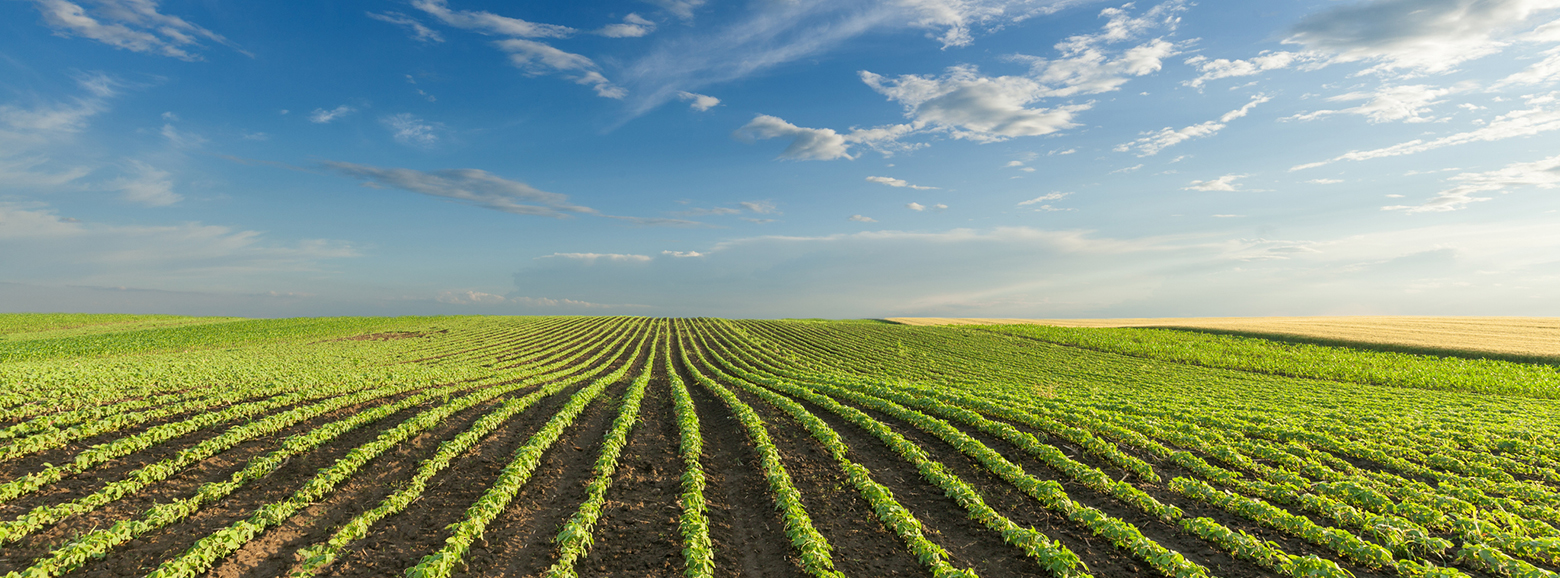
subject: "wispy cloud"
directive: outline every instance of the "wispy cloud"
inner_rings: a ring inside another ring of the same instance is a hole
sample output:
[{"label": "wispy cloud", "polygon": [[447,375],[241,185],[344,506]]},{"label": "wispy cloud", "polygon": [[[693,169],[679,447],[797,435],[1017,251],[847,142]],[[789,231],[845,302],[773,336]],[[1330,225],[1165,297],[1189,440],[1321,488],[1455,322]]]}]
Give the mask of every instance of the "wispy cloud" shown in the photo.
[{"label": "wispy cloud", "polygon": [[657,27],[656,23],[640,16],[635,13],[629,13],[622,23],[608,25],[594,32],[602,36],[614,38],[629,38],[642,37],[654,32]]},{"label": "wispy cloud", "polygon": [[1321,110],[1299,114],[1283,119],[1307,121],[1335,114],[1351,114],[1363,116],[1372,124],[1396,121],[1419,123],[1435,121],[1435,117],[1421,116],[1429,112],[1430,106],[1442,102],[1442,97],[1459,91],[1467,87],[1439,88],[1427,85],[1404,85],[1400,86],[1383,86],[1372,92],[1352,92],[1327,98],[1327,102],[1345,102],[1367,100],[1363,105],[1337,110]]},{"label": "wispy cloud", "polygon": [[720,100],[716,97],[684,91],[677,92],[677,99],[688,102],[691,109],[699,112],[707,111],[720,104]]},{"label": "wispy cloud", "polygon": [[1417,139],[1382,148],[1363,151],[1352,151],[1327,160],[1294,166],[1288,170],[1295,171],[1318,167],[1341,161],[1359,161],[1387,157],[1409,155],[1445,147],[1477,142],[1486,142],[1539,134],[1560,129],[1560,110],[1554,107],[1560,99],[1560,92],[1528,98],[1528,103],[1532,108],[1517,110],[1498,116],[1482,128],[1430,140]]},{"label": "wispy cloud", "polygon": [[379,121],[391,130],[393,138],[399,143],[413,146],[428,147],[438,144],[440,138],[439,133],[445,129],[437,123],[431,123],[409,113],[401,113],[382,117]]},{"label": "wispy cloud", "polygon": [[413,0],[412,6],[432,16],[447,25],[487,35],[495,35],[528,38],[564,38],[573,35],[577,30],[564,26],[536,23],[483,11],[453,10],[449,8],[447,0]]},{"label": "wispy cloud", "polygon": [[1072,192],[1062,192],[1058,191],[1038,196],[1028,200],[1017,203],[1018,206],[1024,206],[1045,203],[1051,201],[1059,200],[1073,194]]},{"label": "wispy cloud", "polygon": [[1531,14],[1560,6],[1552,0],[1375,0],[1333,7],[1305,17],[1293,27],[1293,34],[1284,42],[1304,46],[1307,50],[1328,55],[1335,62],[1371,62],[1375,70],[1406,69],[1433,73],[1451,70],[1465,62],[1499,52],[1508,44],[1504,36],[1521,27]]},{"label": "wispy cloud", "polygon": [[599,211],[570,203],[566,195],[542,191],[522,182],[505,179],[479,169],[451,169],[436,171],[422,171],[398,168],[383,168],[326,160],[324,167],[340,174],[362,180],[364,186],[379,189],[398,189],[448,199],[475,206],[515,214],[563,218],[573,214],[598,215]]},{"label": "wispy cloud", "polygon": [[858,214],[853,215],[846,219],[853,222],[872,223],[878,222],[875,219]]},{"label": "wispy cloud", "polygon": [[556,253],[540,257],[536,259],[550,259],[554,258],[575,260],[593,263],[598,261],[617,262],[639,263],[651,261],[651,257],[646,255],[630,254],[598,253]]},{"label": "wispy cloud", "polygon": [[75,36],[89,39],[118,48],[135,52],[153,53],[189,61],[202,60],[201,55],[192,51],[200,47],[199,40],[204,39],[228,46],[247,55],[228,39],[207,29],[189,22],[179,17],[160,13],[157,0],[96,0],[90,3],[91,8],[65,0],[34,0],[35,5],[43,17],[43,22],[61,36]]},{"label": "wispy cloud", "polygon": [[367,16],[373,19],[401,26],[411,33],[413,39],[421,42],[434,43],[445,41],[440,33],[426,26],[419,21],[399,12],[388,12],[383,14],[368,12]]},{"label": "wispy cloud", "polygon": [[1257,95],[1249,102],[1240,108],[1227,112],[1217,119],[1177,129],[1166,127],[1134,141],[1116,146],[1115,152],[1126,152],[1136,148],[1138,157],[1155,156],[1164,149],[1192,139],[1208,137],[1219,132],[1235,119],[1243,117],[1259,104],[1270,101],[1273,97],[1265,95]]},{"label": "wispy cloud", "polygon": [[917,190],[933,190],[938,188],[936,187],[915,185],[911,184],[904,180],[889,177],[875,176],[869,176],[864,180],[881,184],[893,187],[904,188],[909,188]]},{"label": "wispy cloud", "polygon": [[787,148],[780,154],[779,158],[791,160],[813,160],[854,159],[857,155],[851,155],[850,146],[858,144],[881,150],[888,150],[894,140],[909,131],[909,127],[904,125],[871,129],[856,129],[847,134],[841,134],[832,129],[800,127],[772,115],[758,115],[747,124],[733,132],[733,137],[744,142],[775,138],[792,139]]},{"label": "wispy cloud", "polygon": [[129,174],[109,182],[105,185],[108,189],[120,192],[123,199],[130,202],[150,206],[167,206],[182,200],[182,196],[174,192],[171,173],[161,170],[141,161],[130,161]]},{"label": "wispy cloud", "polygon": [[1401,210],[1409,213],[1453,211],[1463,209],[1474,202],[1489,201],[1491,197],[1474,196],[1483,193],[1489,193],[1517,187],[1534,187],[1544,189],[1560,188],[1560,154],[1533,162],[1510,164],[1498,170],[1475,173],[1461,173],[1448,179],[1461,184],[1438,193],[1422,205],[1401,205],[1385,206],[1382,210]]},{"label": "wispy cloud", "polygon": [[344,104],[330,110],[326,110],[322,108],[317,108],[310,114],[309,118],[310,122],[321,124],[327,124],[337,119],[353,113],[358,109]]},{"label": "wispy cloud", "polygon": [[1248,176],[1243,174],[1229,174],[1210,180],[1194,180],[1183,190],[1211,191],[1226,191],[1231,192],[1241,190],[1235,181]]},{"label": "wispy cloud", "polygon": [[557,72],[572,74],[571,78],[575,83],[592,87],[598,95],[605,98],[622,99],[627,93],[625,89],[612,83],[602,73],[594,61],[582,55],[563,51],[541,42],[521,39],[506,39],[496,44],[508,54],[513,65],[533,75]]}]

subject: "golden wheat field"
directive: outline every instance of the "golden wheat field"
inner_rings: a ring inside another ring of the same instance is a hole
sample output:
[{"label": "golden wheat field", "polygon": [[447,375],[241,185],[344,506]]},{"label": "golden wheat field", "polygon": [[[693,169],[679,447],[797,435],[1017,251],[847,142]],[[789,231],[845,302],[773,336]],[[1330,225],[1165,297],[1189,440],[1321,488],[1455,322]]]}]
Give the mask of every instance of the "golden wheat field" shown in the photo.
[{"label": "golden wheat field", "polygon": [[1544,317],[1440,317],[1418,316],[1333,316],[1329,317],[1228,317],[1182,318],[1059,319],[947,318],[917,317],[889,318],[885,320],[906,325],[951,325],[1034,324],[1076,327],[1158,327],[1195,329],[1263,335],[1287,335],[1323,340],[1401,346],[1418,348],[1457,350],[1527,356],[1560,357],[1560,318]]}]

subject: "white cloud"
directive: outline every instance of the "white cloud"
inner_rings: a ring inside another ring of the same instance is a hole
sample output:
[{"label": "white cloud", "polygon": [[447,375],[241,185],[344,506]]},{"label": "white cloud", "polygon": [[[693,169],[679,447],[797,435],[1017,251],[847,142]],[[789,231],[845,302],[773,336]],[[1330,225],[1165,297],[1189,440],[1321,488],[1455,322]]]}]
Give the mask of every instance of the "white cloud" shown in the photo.
[{"label": "white cloud", "polygon": [[689,217],[710,216],[720,216],[741,214],[741,209],[726,207],[714,207],[712,208],[696,208],[670,213],[679,216]]},{"label": "white cloud", "polygon": [[1477,142],[1486,142],[1539,134],[1560,129],[1560,110],[1547,106],[1554,104],[1556,92],[1551,94],[1529,98],[1528,102],[1533,108],[1514,111],[1498,116],[1487,125],[1475,130],[1451,135],[1428,141],[1418,139],[1383,148],[1364,151],[1351,151],[1328,160],[1298,165],[1288,170],[1295,171],[1318,167],[1340,161],[1357,161],[1414,154],[1444,147]]},{"label": "white cloud", "polygon": [[688,20],[693,18],[693,11],[705,4],[708,0],[644,0],[650,3],[660,7],[670,13],[684,20]]},{"label": "white cloud", "polygon": [[594,61],[582,55],[563,51],[543,43],[520,39],[506,39],[496,44],[508,54],[513,65],[533,75],[555,72],[576,73],[571,79],[577,84],[590,86],[596,91],[597,95],[606,98],[621,99],[628,93],[625,89],[610,82],[600,71]]},{"label": "white cloud", "polygon": [[274,283],[279,273],[319,271],[325,261],[359,256],[357,249],[343,241],[312,239],[282,244],[268,242],[261,233],[192,222],[163,226],[117,225],[66,218],[45,207],[0,203],[0,253],[7,255],[7,281],[187,288],[192,284],[210,288],[224,288],[240,282]]},{"label": "white cloud", "polygon": [[1329,55],[1334,62],[1375,62],[1373,70],[1386,71],[1401,69],[1435,73],[1448,71],[1465,62],[1499,52],[1509,43],[1506,37],[1536,12],[1560,7],[1560,0],[1377,0],[1334,7],[1308,16],[1294,26],[1293,33],[1285,42],[1304,46],[1309,50]]},{"label": "white cloud", "polygon": [[1056,156],[1073,154],[1077,152],[1077,148],[1069,148],[1071,149],[1062,150],[1058,151],[1054,150],[1048,152],[1046,156]]},{"label": "white cloud", "polygon": [[1210,180],[1205,181],[1197,180],[1192,181],[1189,186],[1183,188],[1183,190],[1212,191],[1227,191],[1231,192],[1241,190],[1235,181],[1250,175],[1236,174],[1229,174]]},{"label": "white cloud", "polygon": [[357,109],[348,105],[341,105],[333,109],[327,110],[320,108],[315,109],[310,115],[309,120],[314,123],[324,124],[329,123],[341,117],[354,113]]},{"label": "white cloud", "polygon": [[176,148],[188,148],[197,147],[207,142],[207,139],[197,134],[179,130],[171,124],[165,124],[159,132],[170,144]]},{"label": "white cloud", "polygon": [[630,254],[598,253],[556,253],[549,255],[536,258],[545,259],[556,258],[583,261],[589,263],[594,263],[600,260],[612,262],[641,263],[651,261],[651,257],[646,255]]},{"label": "white cloud", "polygon": [[1345,181],[1338,179],[1332,179],[1322,178],[1320,179],[1316,179],[1305,181],[1313,184],[1337,184]]},{"label": "white cloud", "polygon": [[904,75],[892,80],[867,71],[860,71],[861,79],[869,86],[905,107],[905,116],[913,120],[913,128],[944,131],[955,138],[984,142],[996,142],[1015,137],[1043,135],[1078,126],[1072,119],[1076,113],[1091,108],[1093,103],[1061,105],[1050,108],[1026,108],[1032,103],[1047,95],[1048,89],[1033,79],[1016,76],[986,77],[980,75],[974,65],[953,66],[941,77]]},{"label": "white cloud", "polygon": [[170,178],[171,174],[140,161],[131,161],[131,175],[120,177],[106,184],[109,190],[119,191],[123,199],[130,202],[151,206],[167,206],[182,200],[181,196],[173,192],[173,184]]},{"label": "white cloud", "polygon": [[1460,91],[1461,88],[1438,88],[1426,85],[1407,85],[1403,86],[1383,86],[1372,92],[1352,92],[1327,98],[1327,102],[1369,101],[1358,106],[1340,110],[1322,110],[1294,115],[1285,119],[1306,121],[1336,114],[1353,114],[1364,116],[1371,123],[1381,123],[1395,121],[1414,123],[1431,122],[1436,118],[1420,116],[1430,111],[1429,106],[1440,103],[1442,97]]},{"label": "white cloud", "polygon": [[867,223],[873,223],[878,222],[874,219],[858,214],[849,217],[848,221]]},{"label": "white cloud", "polygon": [[1072,192],[1061,192],[1057,191],[1035,197],[1035,198],[1017,203],[1018,206],[1022,206],[1045,203],[1049,201],[1059,200],[1073,194]]},{"label": "white cloud", "polygon": [[720,104],[720,100],[716,97],[684,91],[680,91],[676,94],[680,100],[690,102],[690,109],[697,111],[707,111]]},{"label": "white cloud", "polygon": [[1242,218],[1247,215],[1229,214],[1215,214],[1210,217],[1217,218]]},{"label": "white cloud", "polygon": [[738,204],[752,212],[758,214],[779,214],[777,206],[771,201],[745,201]]},{"label": "white cloud", "polygon": [[364,186],[377,189],[394,188],[437,197],[452,199],[476,206],[514,214],[543,216],[561,218],[573,213],[594,215],[599,213],[593,209],[569,203],[567,195],[542,191],[521,182],[508,180],[478,169],[451,169],[427,172],[408,169],[388,169],[327,160],[323,166],[341,174],[362,180]]},{"label": "white cloud", "polygon": [[667,255],[676,258],[688,258],[703,257],[706,255],[696,251],[673,251],[667,250],[662,252],[663,255]]},{"label": "white cloud", "polygon": [[1126,152],[1135,148],[1138,152],[1137,156],[1142,157],[1155,155],[1164,149],[1188,140],[1210,136],[1225,128],[1232,120],[1245,116],[1257,105],[1269,101],[1272,97],[1265,95],[1257,95],[1249,102],[1240,108],[1226,113],[1216,120],[1212,120],[1178,129],[1174,129],[1167,127],[1151,133],[1143,133],[1149,135],[1134,141],[1118,145],[1114,150],[1118,152]]},{"label": "white cloud", "polygon": [[1462,183],[1454,187],[1440,192],[1424,204],[1415,206],[1403,205],[1386,206],[1382,210],[1400,210],[1411,213],[1424,212],[1442,212],[1463,209],[1473,202],[1488,201],[1491,197],[1479,197],[1474,195],[1518,187],[1529,186],[1545,189],[1560,188],[1560,155],[1536,161],[1524,163],[1514,163],[1497,170],[1479,173],[1461,173],[1448,179]]},{"label": "white cloud", "polygon": [[389,12],[382,14],[367,12],[367,16],[373,19],[397,25],[405,28],[412,34],[412,38],[421,42],[443,42],[444,40],[441,34],[418,21],[399,12]]},{"label": "white cloud", "polygon": [[398,143],[414,146],[428,147],[437,144],[440,138],[437,133],[442,131],[443,127],[435,123],[430,123],[410,113],[402,113],[383,117],[379,121],[392,131],[393,137]]},{"label": "white cloud", "polygon": [[201,38],[236,48],[232,43],[222,36],[177,17],[159,13],[157,0],[96,0],[90,3],[91,9],[66,0],[33,0],[45,23],[60,36],[78,36],[134,52],[154,53],[189,61],[201,60],[200,56],[190,51],[201,46],[197,41]]},{"label": "white cloud", "polygon": [[1110,171],[1110,172],[1106,174],[1114,174],[1127,173],[1134,172],[1143,168],[1145,165],[1140,163],[1136,165],[1122,168]]},{"label": "white cloud", "polygon": [[1524,70],[1510,75],[1495,83],[1490,89],[1499,89],[1515,85],[1534,85],[1551,83],[1560,79],[1560,46],[1542,52],[1545,58],[1541,61],[1530,66]]},{"label": "white cloud", "polygon": [[1315,55],[1291,52],[1276,52],[1264,51],[1256,57],[1246,60],[1210,59],[1199,55],[1184,61],[1188,65],[1195,66],[1201,74],[1192,80],[1182,83],[1192,87],[1200,87],[1208,81],[1232,77],[1252,76],[1267,71],[1287,68],[1293,64],[1314,65],[1317,59]]},{"label": "white cloud", "polygon": [[904,180],[888,177],[870,176],[865,179],[866,181],[878,183],[893,187],[904,188],[909,188],[919,190],[929,190],[938,189],[936,187],[913,185]]},{"label": "white cloud", "polygon": [[413,0],[412,6],[429,14],[447,25],[484,34],[528,38],[564,38],[576,33],[574,29],[563,26],[535,23],[482,11],[450,10],[447,0]]},{"label": "white cloud", "polygon": [[926,206],[920,204],[915,202],[912,202],[905,205],[910,210],[919,212],[925,210]]},{"label": "white cloud", "polygon": [[1013,55],[1012,60],[1030,63],[1030,76],[1047,87],[1044,97],[1063,97],[1116,91],[1132,77],[1142,76],[1160,71],[1163,60],[1179,53],[1176,45],[1159,37],[1119,52],[1110,50],[1106,46],[1138,38],[1148,31],[1162,28],[1173,31],[1187,5],[1179,0],[1160,4],[1138,16],[1131,15],[1127,10],[1131,5],[1103,10],[1100,15],[1109,20],[1100,33],[1071,36],[1054,46],[1062,56],[1053,59],[1024,55]]},{"label": "white cloud", "polygon": [[495,294],[469,290],[462,291],[443,291],[435,297],[436,302],[461,305],[486,305],[503,303],[507,301],[506,297]]},{"label": "white cloud", "polygon": [[1024,166],[1024,162],[1022,161],[1015,160],[1007,163],[1004,167],[1019,167]]},{"label": "white cloud", "polygon": [[746,142],[772,138],[789,138],[793,140],[781,154],[780,158],[795,160],[830,160],[840,158],[853,159],[845,137],[832,129],[823,129],[800,127],[774,116],[766,115],[758,115],[748,123],[734,132],[732,136]]},{"label": "white cloud", "polygon": [[36,169],[51,164],[51,159],[41,156],[10,158],[0,154],[0,191],[18,188],[53,188],[73,182],[91,173],[91,169],[87,167],[73,167],[63,170],[50,171],[46,169],[41,171]]},{"label": "white cloud", "polygon": [[606,26],[596,32],[598,35],[615,38],[643,37],[653,32],[657,24],[634,13],[630,13],[624,18],[624,22]]}]

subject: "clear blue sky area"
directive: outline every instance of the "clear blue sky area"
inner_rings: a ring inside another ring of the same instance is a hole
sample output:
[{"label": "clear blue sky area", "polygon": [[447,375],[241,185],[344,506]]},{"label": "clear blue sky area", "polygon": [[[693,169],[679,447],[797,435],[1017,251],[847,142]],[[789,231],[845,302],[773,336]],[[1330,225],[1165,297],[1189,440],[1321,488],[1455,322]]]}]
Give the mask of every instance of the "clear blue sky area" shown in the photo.
[{"label": "clear blue sky area", "polygon": [[905,316],[1102,317],[1369,314],[1560,316],[1560,0],[1339,0],[1108,2],[1068,0],[654,0],[593,2],[20,0],[0,3],[0,311],[101,311],[264,316],[482,313],[854,317]]}]

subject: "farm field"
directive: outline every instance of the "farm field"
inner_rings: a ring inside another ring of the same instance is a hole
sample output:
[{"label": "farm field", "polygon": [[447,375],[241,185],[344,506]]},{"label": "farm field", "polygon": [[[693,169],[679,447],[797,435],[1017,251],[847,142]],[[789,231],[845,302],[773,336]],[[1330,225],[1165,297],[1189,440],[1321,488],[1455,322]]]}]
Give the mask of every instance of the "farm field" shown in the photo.
[{"label": "farm field", "polygon": [[1558,577],[1560,562],[1560,369],[1544,363],[1422,355],[1159,329],[899,325],[872,321],[665,319],[634,317],[449,317],[280,319],[0,315],[0,576],[413,576],[889,576]]}]

